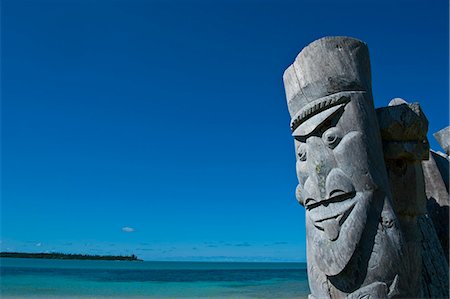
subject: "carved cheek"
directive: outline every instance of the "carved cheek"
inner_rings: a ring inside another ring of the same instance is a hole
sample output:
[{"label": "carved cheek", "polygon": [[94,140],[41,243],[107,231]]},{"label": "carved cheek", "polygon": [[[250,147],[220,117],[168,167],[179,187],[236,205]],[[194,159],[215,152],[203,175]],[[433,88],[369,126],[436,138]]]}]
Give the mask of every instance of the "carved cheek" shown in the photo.
[{"label": "carved cheek", "polygon": [[304,202],[305,198],[303,198],[303,193],[304,185],[308,177],[307,168],[307,164],[305,161],[301,161],[297,158],[296,167],[296,171],[298,179],[299,184],[297,185],[296,192],[296,197],[298,201],[301,205],[304,205]]},{"label": "carved cheek", "polygon": [[307,167],[307,163],[306,159],[308,150],[308,146],[304,143],[295,140],[296,165],[296,171],[299,183],[302,188],[308,176]]},{"label": "carved cheek", "polygon": [[370,171],[368,163],[367,146],[364,142],[362,133],[358,131],[353,131],[346,134],[342,139],[338,146],[333,150],[338,167],[348,176],[354,185],[357,192],[367,190],[374,190],[375,186]]},{"label": "carved cheek", "polygon": [[308,162],[304,161],[297,160],[296,165],[296,171],[298,179],[300,185],[303,186],[306,181],[308,177],[308,168],[307,163]]}]

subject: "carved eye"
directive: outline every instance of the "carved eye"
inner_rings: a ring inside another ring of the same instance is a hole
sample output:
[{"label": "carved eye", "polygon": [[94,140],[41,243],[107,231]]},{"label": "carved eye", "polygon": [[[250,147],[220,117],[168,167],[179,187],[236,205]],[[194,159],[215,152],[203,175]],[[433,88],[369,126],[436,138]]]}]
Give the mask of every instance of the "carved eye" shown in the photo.
[{"label": "carved eye", "polygon": [[334,127],[329,129],[323,134],[323,140],[326,145],[333,149],[334,148],[338,145],[342,137],[341,132],[338,128]]},{"label": "carved eye", "polygon": [[304,144],[300,144],[297,149],[297,153],[300,161],[306,161],[307,156],[306,145]]}]

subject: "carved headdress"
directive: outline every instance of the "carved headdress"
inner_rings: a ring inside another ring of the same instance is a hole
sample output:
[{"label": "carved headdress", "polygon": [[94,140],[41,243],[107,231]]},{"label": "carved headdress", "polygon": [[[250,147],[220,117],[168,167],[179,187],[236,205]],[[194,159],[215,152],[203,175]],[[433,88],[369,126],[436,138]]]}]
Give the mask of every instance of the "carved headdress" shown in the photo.
[{"label": "carved headdress", "polygon": [[371,76],[369,55],[367,45],[359,40],[347,37],[325,37],[310,44],[302,50],[296,58],[294,63],[287,68],[283,76],[289,112],[291,116],[291,128],[293,132],[302,122],[327,109],[347,102],[348,98],[344,96],[339,96],[338,93],[346,91],[354,91],[371,92]]}]

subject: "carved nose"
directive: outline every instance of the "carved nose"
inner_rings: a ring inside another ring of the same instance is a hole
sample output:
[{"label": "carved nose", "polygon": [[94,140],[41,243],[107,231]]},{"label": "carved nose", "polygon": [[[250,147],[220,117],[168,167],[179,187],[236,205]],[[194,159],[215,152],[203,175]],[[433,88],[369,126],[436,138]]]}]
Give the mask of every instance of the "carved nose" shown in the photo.
[{"label": "carved nose", "polygon": [[322,200],[327,197],[326,186],[326,181],[329,173],[336,165],[333,152],[328,146],[326,146],[321,138],[313,136],[308,139],[307,142],[309,146],[309,149],[307,157],[310,178],[316,185],[317,190],[311,193],[318,193],[321,195],[316,200]]}]

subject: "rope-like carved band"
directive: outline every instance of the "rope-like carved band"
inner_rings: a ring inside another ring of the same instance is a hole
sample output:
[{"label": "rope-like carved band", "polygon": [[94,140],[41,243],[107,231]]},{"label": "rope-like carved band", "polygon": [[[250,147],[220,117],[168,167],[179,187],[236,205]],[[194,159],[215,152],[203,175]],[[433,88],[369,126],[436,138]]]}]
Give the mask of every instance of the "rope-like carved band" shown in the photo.
[{"label": "rope-like carved band", "polygon": [[297,127],[302,123],[313,116],[329,108],[340,104],[347,103],[350,101],[349,95],[339,95],[341,96],[336,95],[328,96],[323,98],[307,104],[303,109],[299,110],[296,114],[292,119],[291,124],[291,129],[293,133]]}]

